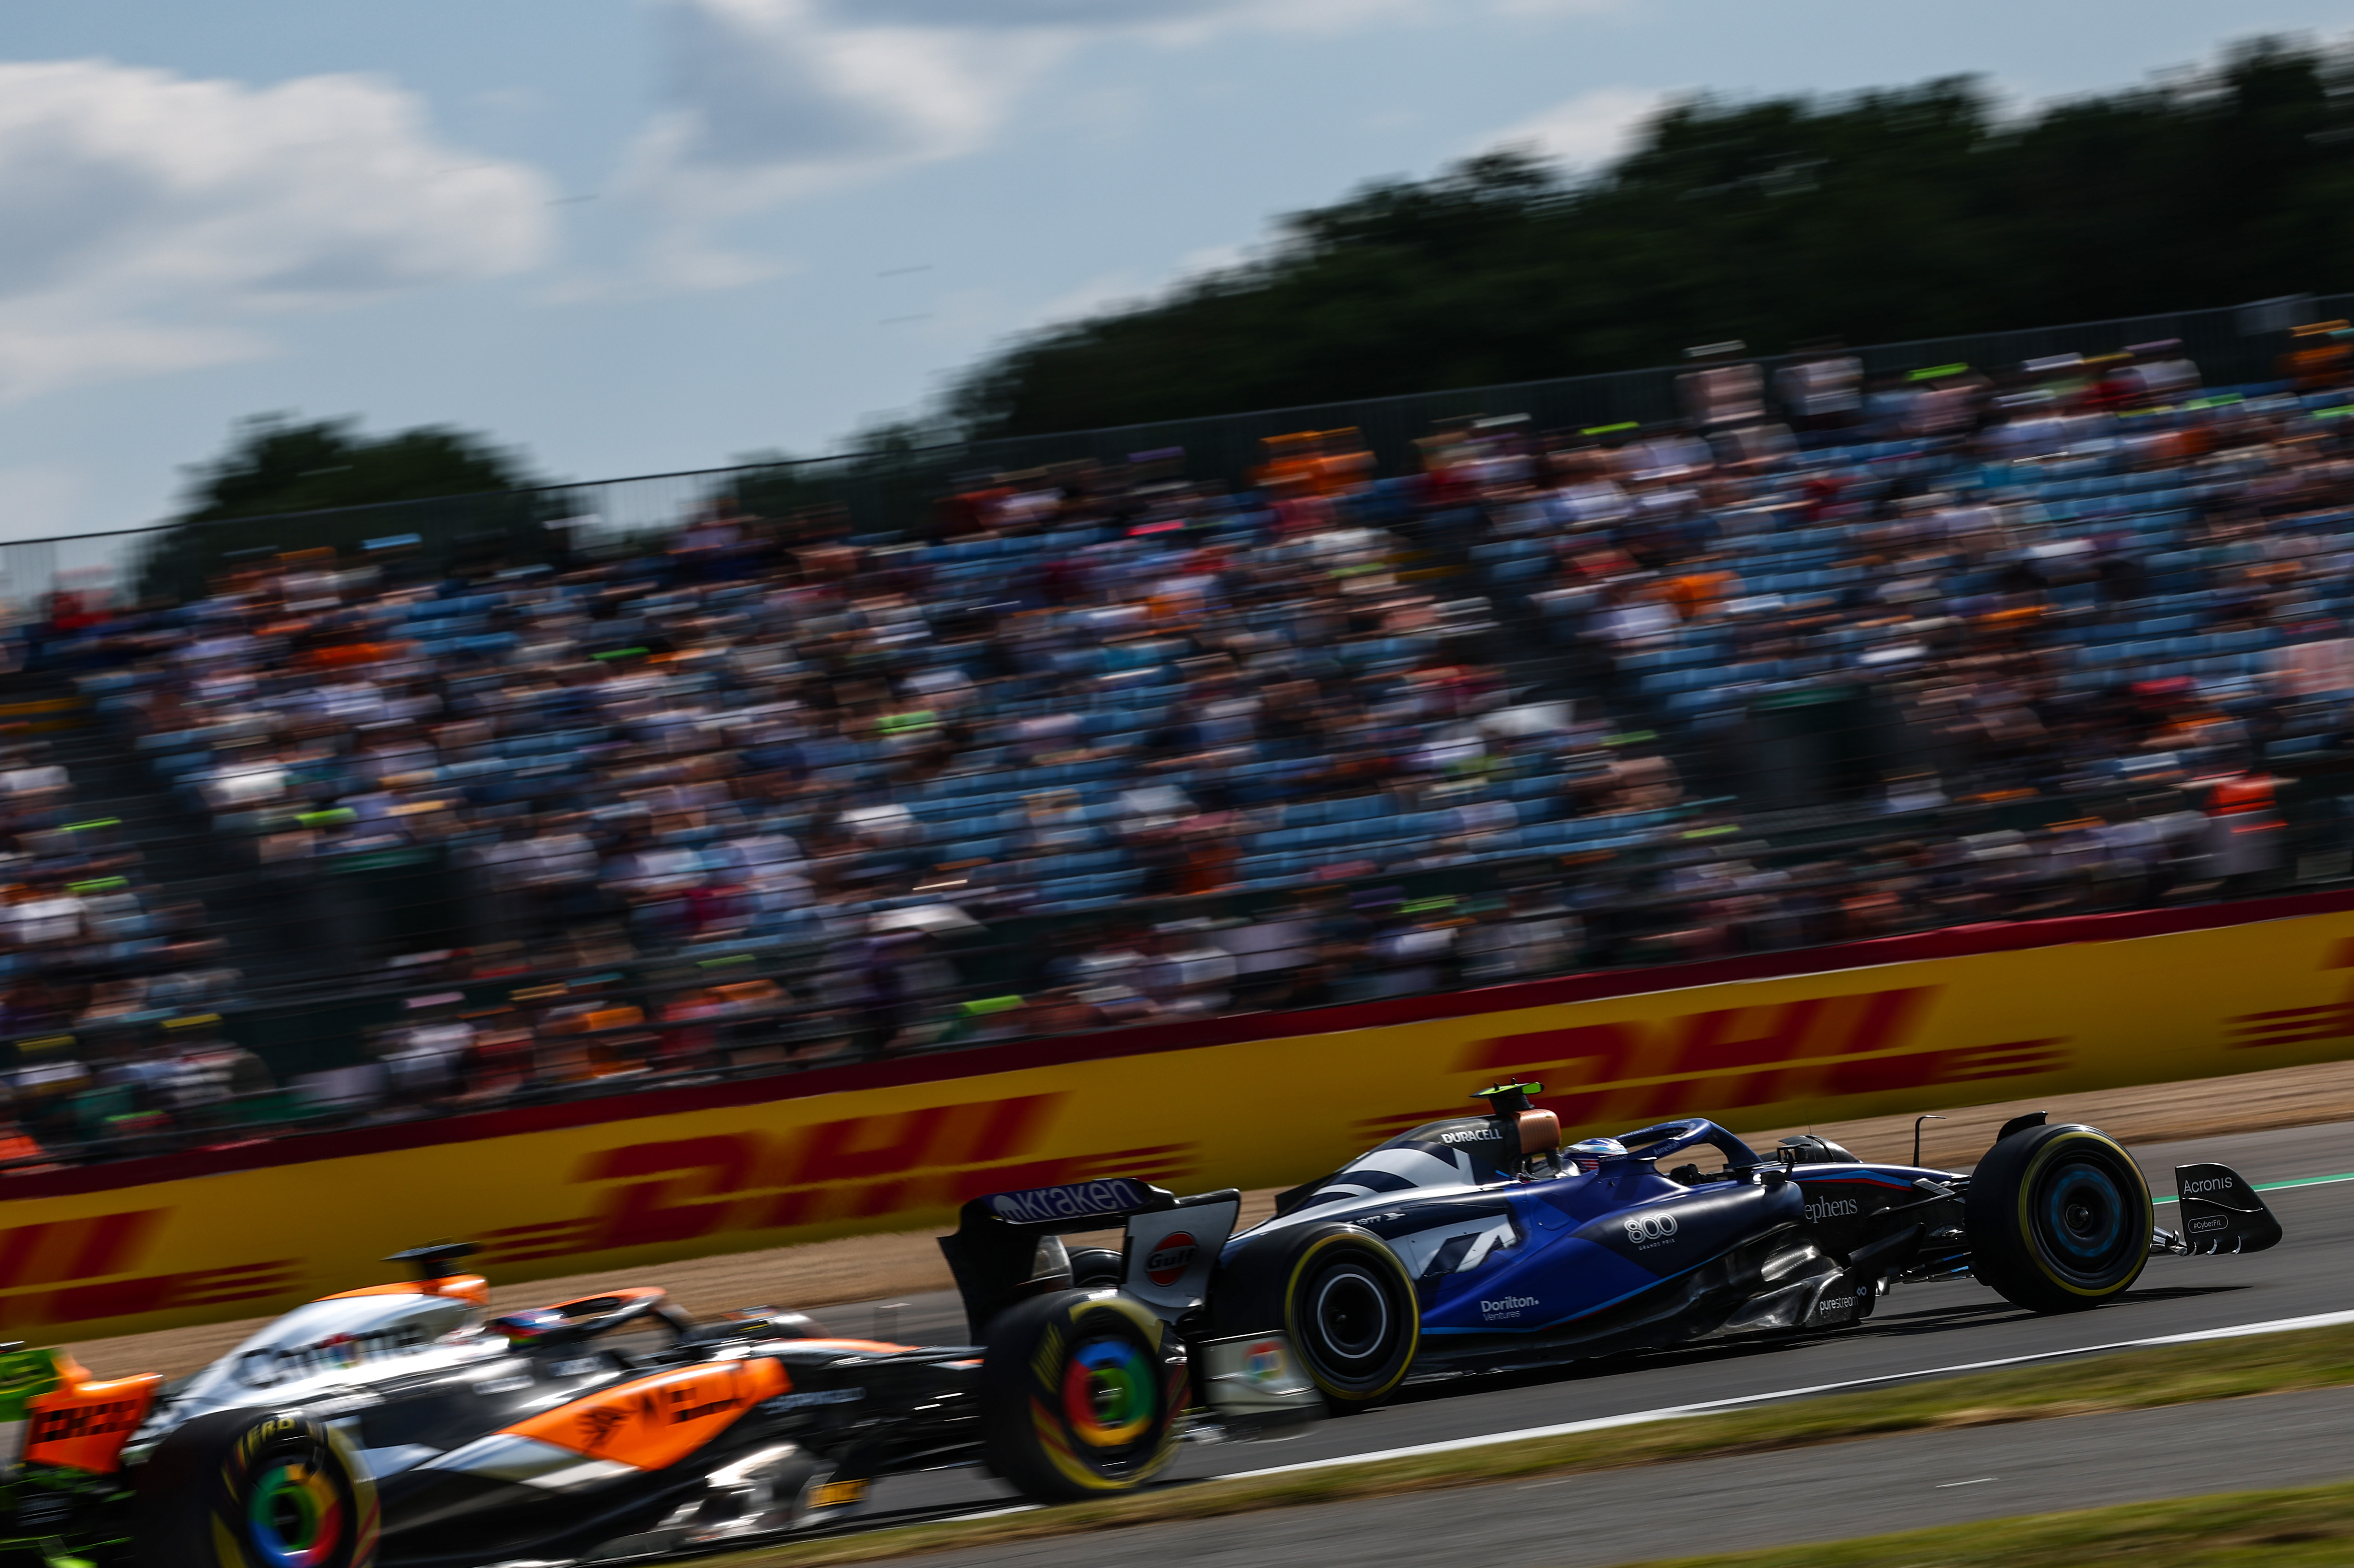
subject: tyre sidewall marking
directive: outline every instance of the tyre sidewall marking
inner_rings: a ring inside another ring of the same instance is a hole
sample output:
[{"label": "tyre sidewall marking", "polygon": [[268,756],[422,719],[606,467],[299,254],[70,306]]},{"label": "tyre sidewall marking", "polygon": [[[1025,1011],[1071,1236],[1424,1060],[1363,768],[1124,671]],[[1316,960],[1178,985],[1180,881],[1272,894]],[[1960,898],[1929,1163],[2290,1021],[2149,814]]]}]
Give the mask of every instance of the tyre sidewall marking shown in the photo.
[{"label": "tyre sidewall marking", "polygon": [[[1034,1354],[1025,1363],[1030,1380],[1031,1421],[1041,1448],[1050,1464],[1073,1484],[1095,1491],[1125,1491],[1155,1475],[1173,1458],[1176,1447],[1176,1414],[1183,1401],[1185,1368],[1166,1376],[1155,1392],[1163,1402],[1161,1441],[1117,1478],[1101,1474],[1079,1457],[1066,1433],[1061,1410],[1061,1370],[1067,1353],[1059,1353],[1054,1358],[1056,1374],[1050,1380]],[[1140,1305],[1115,1292],[1108,1291],[1060,1308],[1049,1330],[1063,1352],[1079,1338],[1084,1316],[1108,1309],[1122,1318],[1138,1332],[1150,1359],[1164,1371],[1169,1363],[1166,1324]]]},{"label": "tyre sidewall marking", "polygon": [[[1301,1347],[1312,1376],[1323,1391],[1357,1403],[1376,1399],[1392,1391],[1403,1379],[1411,1365],[1418,1340],[1418,1313],[1410,1289],[1405,1296],[1406,1353],[1393,1374],[1375,1388],[1362,1391],[1324,1388],[1323,1371],[1311,1349],[1314,1342],[1303,1330],[1298,1312],[1302,1283],[1320,1255],[1337,1244],[1378,1249],[1385,1258],[1392,1256],[1378,1243],[1365,1244],[1357,1236],[1337,1232],[1310,1243],[1296,1261],[1283,1294],[1284,1321],[1295,1345]],[[1399,1303],[1394,1300],[1385,1303],[1394,1310]],[[1380,1266],[1376,1264],[1367,1273],[1377,1274]],[[1393,1273],[1402,1273],[1392,1258]]]},{"label": "tyre sidewall marking", "polygon": [[351,1568],[373,1568],[379,1544],[380,1518],[376,1489],[365,1466],[342,1434],[308,1417],[292,1413],[269,1416],[249,1425],[235,1440],[217,1474],[221,1489],[217,1504],[209,1510],[214,1548],[223,1568],[245,1568],[249,1560],[239,1543],[249,1489],[262,1457],[288,1446],[302,1448],[313,1462],[338,1473],[339,1486],[349,1504],[349,1548],[343,1561]]},{"label": "tyre sidewall marking", "polygon": [[2029,1257],[2046,1282],[2073,1295],[2094,1299],[2117,1294],[2122,1286],[2083,1287],[2063,1277],[2047,1254],[2033,1223],[2033,1200],[2040,1176],[2049,1169],[2060,1153],[2084,1142],[2115,1157],[2117,1164],[2130,1175],[2129,1192],[2139,1196],[2141,1215],[2139,1229],[2141,1260],[2146,1263],[2150,1201],[2147,1187],[2137,1165],[2120,1146],[2102,1134],[2073,1132],[2051,1139],[2034,1151],[2021,1173],[2017,1196],[2019,1223]]}]

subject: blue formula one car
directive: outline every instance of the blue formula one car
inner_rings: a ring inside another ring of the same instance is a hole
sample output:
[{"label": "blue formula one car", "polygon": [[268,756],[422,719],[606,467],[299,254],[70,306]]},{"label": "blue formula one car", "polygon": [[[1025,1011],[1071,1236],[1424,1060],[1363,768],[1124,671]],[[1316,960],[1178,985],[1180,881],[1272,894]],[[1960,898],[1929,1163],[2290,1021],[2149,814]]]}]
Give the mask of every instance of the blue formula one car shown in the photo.
[{"label": "blue formula one car", "polygon": [[[1420,1125],[1278,1200],[1277,1217],[1217,1244],[1192,1334],[1226,1354],[1208,1373],[1239,1377],[1237,1356],[1311,1383],[1336,1413],[1386,1398],[1412,1371],[1483,1368],[1735,1338],[1787,1336],[1846,1327],[1868,1318],[1891,1284],[1974,1276],[2017,1305],[2045,1314],[2096,1307],[2130,1288],[2153,1253],[2255,1252],[2279,1241],[2280,1226],[2243,1179],[2216,1164],[2178,1168],[2182,1233],[2157,1230],[2148,1185],[2124,1147],[2092,1127],[2049,1124],[2041,1113],[2013,1119],[1971,1173],[1861,1161],[1827,1139],[1799,1137],[1764,1155],[1707,1119],[1679,1120],[1563,1148],[1557,1119],[1529,1100],[1543,1086],[1511,1083],[1483,1091],[1490,1112]],[[1137,1279],[1156,1235],[1180,1215],[1135,1215],[1122,1271]]]}]

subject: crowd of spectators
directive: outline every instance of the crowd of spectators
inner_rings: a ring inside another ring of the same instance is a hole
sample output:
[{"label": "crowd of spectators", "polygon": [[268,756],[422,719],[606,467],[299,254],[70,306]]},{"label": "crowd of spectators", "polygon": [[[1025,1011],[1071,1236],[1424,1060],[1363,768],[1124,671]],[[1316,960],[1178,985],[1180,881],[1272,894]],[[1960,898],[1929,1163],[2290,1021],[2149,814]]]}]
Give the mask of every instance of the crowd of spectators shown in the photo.
[{"label": "crowd of spectators", "polygon": [[[659,549],[440,580],[318,552],[239,566],[201,600],[118,612],[52,648],[178,801],[282,893],[292,933],[327,965],[383,964],[402,943],[338,871],[426,855],[459,887],[445,930],[339,1097],[370,1114],[640,1079],[1411,993],[1612,964],[1721,956],[1969,922],[2212,896],[2280,886],[2296,870],[2274,773],[2331,749],[2347,726],[2354,452],[2334,386],[2206,394],[2179,350],[2163,344],[2088,363],[2070,355],[1998,376],[1955,365],[1879,382],[1831,348],[1767,378],[1723,344],[1686,377],[1687,418],[1673,429],[1549,431],[1512,418],[1460,420],[1426,437],[1414,471],[1384,476],[1355,432],[1306,432],[1276,444],[1247,487],[1186,477],[1180,453],[976,479],[941,502],[922,539],[855,536],[834,516],[756,517],[719,494]],[[111,980],[133,1001],[181,981]],[[1776,829],[1847,826],[1813,847]],[[58,986],[46,955],[19,992]],[[757,978],[695,967],[759,959]]]},{"label": "crowd of spectators", "polygon": [[1776,701],[1869,698],[1846,709],[1894,799],[1983,799],[2108,785],[2167,787],[2255,772],[2267,759],[2326,749],[2339,733],[2354,673],[2343,637],[2354,468],[2338,392],[2200,397],[2189,362],[2162,349],[2088,366],[2072,355],[2031,366],[2008,386],[1956,366],[1858,397],[1850,426],[1790,433],[1776,426],[1634,443],[1616,452],[1548,452],[1553,484],[1490,525],[1488,576],[1522,585],[1563,641],[1593,648],[1635,708],[1698,751]]},{"label": "crowd of spectators", "polygon": [[15,1067],[0,1086],[0,1169],[45,1164],[45,1144],[137,1146],[175,1128],[222,1128],[273,1086],[264,1064],[223,1035],[220,1012],[239,999],[242,982],[200,904],[152,883],[118,819],[95,812],[78,794],[70,768],[57,759],[45,729],[56,717],[34,704],[0,731],[0,1032],[14,1041]]}]

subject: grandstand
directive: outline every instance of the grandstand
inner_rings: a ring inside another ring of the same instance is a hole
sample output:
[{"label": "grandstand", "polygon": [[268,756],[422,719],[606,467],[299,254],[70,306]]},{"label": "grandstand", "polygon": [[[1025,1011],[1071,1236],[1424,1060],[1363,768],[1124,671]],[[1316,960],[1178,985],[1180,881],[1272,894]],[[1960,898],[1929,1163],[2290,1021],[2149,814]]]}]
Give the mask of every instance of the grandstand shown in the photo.
[{"label": "grandstand", "polygon": [[[2346,879],[2349,830],[2332,780],[2354,679],[2345,632],[2354,468],[2336,374],[2206,390],[2176,344],[1866,378],[1863,358],[1774,405],[1754,367],[1693,385],[1677,423],[1552,429],[1524,417],[1454,417],[1423,431],[1413,464],[1384,463],[1352,429],[1294,432],[1244,484],[1186,471],[1181,453],[968,475],[916,531],[847,534],[831,513],[760,515],[739,488],[708,486],[663,538],[559,561],[307,552],[239,561],[204,596],[33,626],[16,697],[89,714],[86,726],[19,740],[109,787],[90,807],[24,785],[16,816],[17,931],[9,1014],[27,1161],[134,1153],[247,1121],[375,1119],[1251,1009],[1302,1008],[1590,968],[1728,956],[1949,925],[2233,896]],[[201,896],[229,951],[172,948],[167,920],[130,946],[58,845],[86,811],[142,828],[122,863],[182,925]]]}]

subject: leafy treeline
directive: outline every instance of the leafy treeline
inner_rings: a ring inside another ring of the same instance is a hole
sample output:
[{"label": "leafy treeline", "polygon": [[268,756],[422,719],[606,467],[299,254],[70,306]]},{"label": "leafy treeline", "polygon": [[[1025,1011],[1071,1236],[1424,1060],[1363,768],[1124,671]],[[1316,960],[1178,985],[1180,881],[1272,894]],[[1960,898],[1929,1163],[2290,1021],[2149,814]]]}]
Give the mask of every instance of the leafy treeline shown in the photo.
[{"label": "leafy treeline", "polygon": [[476,434],[445,427],[422,427],[378,438],[363,434],[347,419],[300,422],[286,416],[262,416],[241,422],[227,452],[191,471],[190,503],[183,520],[195,523],[514,490],[535,482],[514,456]]},{"label": "leafy treeline", "polygon": [[240,421],[225,453],[190,470],[186,507],[174,526],[154,536],[140,562],[137,590],[144,597],[182,599],[196,594],[227,565],[299,549],[330,547],[356,557],[375,540],[440,567],[467,560],[539,559],[549,545],[541,528],[561,507],[553,496],[530,489],[537,482],[521,459],[477,434],[438,425],[370,437],[346,418],[307,422],[271,414]]},{"label": "leafy treeline", "polygon": [[1654,366],[1695,344],[1738,337],[1763,353],[1830,337],[1871,343],[2193,308],[2346,288],[2354,279],[2354,57],[2264,39],[2237,47],[2215,70],[2004,118],[1985,89],[1965,78],[1835,100],[1686,101],[1655,118],[1622,161],[1580,182],[1522,153],[1490,153],[1426,180],[1376,183],[1335,206],[1287,217],[1265,260],[1192,283],[1165,300],[1085,320],[1017,344],[968,376],[954,408],[976,436],[1024,434]]}]

